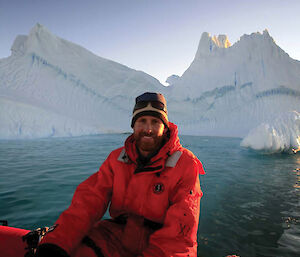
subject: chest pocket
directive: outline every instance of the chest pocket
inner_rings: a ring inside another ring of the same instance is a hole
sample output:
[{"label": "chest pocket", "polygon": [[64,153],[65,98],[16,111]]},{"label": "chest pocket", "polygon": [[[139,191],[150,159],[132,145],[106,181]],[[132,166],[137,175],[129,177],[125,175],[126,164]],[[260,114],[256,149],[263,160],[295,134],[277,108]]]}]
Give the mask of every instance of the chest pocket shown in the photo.
[{"label": "chest pocket", "polygon": [[[160,173],[156,173],[156,177],[152,183],[152,189],[153,193],[158,194],[156,195],[162,194],[165,190],[165,184],[169,184],[169,181],[165,181],[166,179],[169,180],[169,178],[161,178],[160,180]],[[182,154],[183,153],[179,151],[175,151],[171,156],[170,155],[166,161],[165,167],[174,168],[176,165]]]},{"label": "chest pocket", "polygon": [[[169,173],[164,175],[164,170],[160,176],[158,173],[152,175],[152,181],[148,190],[147,199],[147,203],[145,207],[147,211],[146,212],[156,220],[162,220],[169,206],[170,202],[169,197],[170,189],[172,178],[170,177],[172,172],[171,169]],[[171,156],[170,155],[166,161],[165,168],[174,168],[178,162],[178,161],[183,153],[179,151],[175,151]]]}]

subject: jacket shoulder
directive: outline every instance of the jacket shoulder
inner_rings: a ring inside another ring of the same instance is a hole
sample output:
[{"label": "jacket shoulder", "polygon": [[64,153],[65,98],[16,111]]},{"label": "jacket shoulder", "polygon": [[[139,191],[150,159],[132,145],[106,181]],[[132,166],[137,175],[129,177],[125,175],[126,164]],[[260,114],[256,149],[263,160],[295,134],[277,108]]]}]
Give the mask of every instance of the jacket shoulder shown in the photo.
[{"label": "jacket shoulder", "polygon": [[116,149],[111,152],[110,153],[102,164],[99,169],[99,171],[102,169],[106,169],[104,168],[109,167],[110,169],[114,169],[113,168],[118,161],[117,161],[120,156],[121,155],[124,148],[125,147],[121,147]]},{"label": "jacket shoulder", "polygon": [[181,151],[182,151],[182,155],[180,159],[181,163],[183,163],[185,165],[190,165],[196,168],[197,169],[199,174],[205,174],[205,172],[202,164],[200,160],[189,150],[185,148],[182,148]]},{"label": "jacket shoulder", "polygon": [[124,146],[121,147],[116,149],[112,151],[109,155],[107,159],[110,159],[117,160],[122,152],[123,150],[124,152],[125,148]]}]

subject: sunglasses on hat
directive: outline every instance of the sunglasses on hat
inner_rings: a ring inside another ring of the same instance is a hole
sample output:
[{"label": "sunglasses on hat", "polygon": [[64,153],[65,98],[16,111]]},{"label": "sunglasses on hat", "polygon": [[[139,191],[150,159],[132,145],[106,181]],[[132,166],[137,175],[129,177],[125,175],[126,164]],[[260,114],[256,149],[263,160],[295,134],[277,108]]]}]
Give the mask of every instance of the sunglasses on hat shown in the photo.
[{"label": "sunglasses on hat", "polygon": [[156,101],[140,101],[135,104],[133,112],[135,112],[137,110],[142,109],[148,106],[149,102],[153,108],[163,111],[166,113],[167,113],[167,111],[166,107],[163,103]]}]

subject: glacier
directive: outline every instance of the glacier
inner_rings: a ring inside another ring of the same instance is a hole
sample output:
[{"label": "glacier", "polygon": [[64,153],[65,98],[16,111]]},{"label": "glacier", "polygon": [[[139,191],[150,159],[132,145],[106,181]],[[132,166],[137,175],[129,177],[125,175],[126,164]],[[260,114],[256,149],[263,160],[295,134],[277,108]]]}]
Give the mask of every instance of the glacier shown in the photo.
[{"label": "glacier", "polygon": [[[276,140],[267,133],[272,127],[277,128],[291,118],[291,113],[300,113],[300,62],[293,59],[277,45],[267,30],[242,36],[238,42],[231,44],[226,35],[212,36],[206,32],[202,33],[194,59],[182,76],[172,75],[167,79],[168,87],[163,86],[157,79],[143,72],[132,69],[124,65],[98,56],[80,46],[54,35],[40,24],[36,24],[27,35],[17,35],[11,49],[12,55],[0,60],[0,139],[30,138],[85,135],[91,134],[129,132],[131,115],[135,97],[146,91],[154,91],[164,93],[168,103],[169,119],[177,124],[181,134],[216,136],[229,136],[245,138],[241,145],[255,149],[261,149],[255,141],[264,136],[265,140]],[[293,133],[287,129],[280,137],[290,138],[290,145],[272,144],[272,151],[295,147],[299,133],[290,122]],[[264,147],[270,149],[270,144],[266,143]]]}]

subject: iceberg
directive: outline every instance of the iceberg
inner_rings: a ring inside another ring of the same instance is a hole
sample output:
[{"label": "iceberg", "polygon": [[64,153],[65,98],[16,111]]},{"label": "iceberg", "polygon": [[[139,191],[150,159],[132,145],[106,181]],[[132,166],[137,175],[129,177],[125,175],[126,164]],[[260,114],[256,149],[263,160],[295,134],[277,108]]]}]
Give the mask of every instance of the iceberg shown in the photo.
[{"label": "iceberg", "polygon": [[130,116],[135,96],[147,91],[163,91],[163,87],[158,80],[143,72],[134,70],[124,65],[97,56],[82,47],[54,35],[43,26],[38,24],[26,35],[17,36],[11,48],[12,55],[7,58],[0,59],[0,139],[74,136],[101,133],[115,133],[130,131]]},{"label": "iceberg", "polygon": [[28,104],[9,100],[10,99],[0,98],[0,120],[1,118],[0,133],[1,137],[7,139],[30,139],[37,138],[56,137],[77,136],[91,134],[97,134],[106,132],[102,128],[95,126],[83,124],[77,120],[71,118],[45,109]]},{"label": "iceberg", "polygon": [[300,62],[293,59],[277,45],[266,29],[263,33],[257,32],[250,35],[243,35],[238,42],[231,44],[226,36],[222,35],[216,36],[210,36],[206,31],[202,34],[195,57],[188,69],[181,76],[171,80],[168,97],[170,104],[170,114],[175,121],[183,127],[183,132],[189,134],[219,136],[245,137],[253,129],[265,122],[272,120],[294,110],[300,113]]},{"label": "iceberg", "polygon": [[276,119],[272,122],[268,123],[264,122],[257,127],[251,130],[247,136],[241,141],[241,146],[253,149],[254,150],[261,151],[269,153],[286,152],[298,152],[300,148],[300,115],[297,111],[293,111]]},{"label": "iceberg", "polygon": [[[255,138],[266,138],[265,148],[284,149],[297,146],[296,140],[278,144],[279,138],[296,138],[291,135],[291,130],[295,131],[294,127],[279,130],[273,133],[273,121],[293,111],[300,112],[300,62],[291,58],[277,45],[267,30],[242,36],[238,42],[231,44],[226,35],[211,36],[206,31],[202,34],[194,59],[182,76],[172,75],[167,79],[168,87],[163,86],[157,79],[141,71],[135,70],[125,65],[98,56],[80,46],[54,35],[40,24],[36,24],[27,35],[17,35],[11,49],[11,56],[0,60],[0,139],[73,136],[103,133],[117,133],[131,131],[130,122],[134,100],[137,95],[147,91],[163,92],[168,102],[169,119],[179,126],[180,133],[192,135],[246,137],[244,143],[250,136],[249,132],[255,130]],[[254,144],[248,141],[248,146],[254,149]],[[261,149],[258,141],[255,147]]]}]

